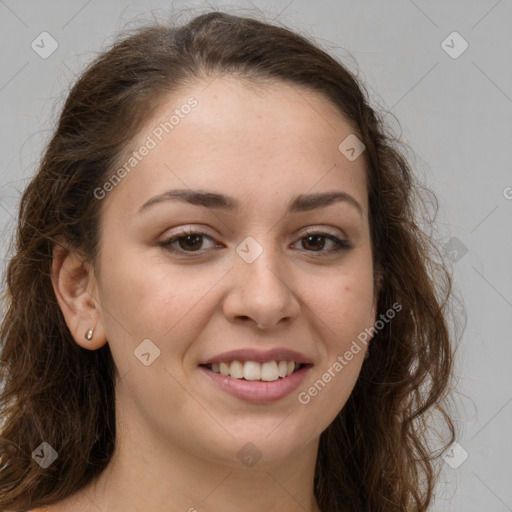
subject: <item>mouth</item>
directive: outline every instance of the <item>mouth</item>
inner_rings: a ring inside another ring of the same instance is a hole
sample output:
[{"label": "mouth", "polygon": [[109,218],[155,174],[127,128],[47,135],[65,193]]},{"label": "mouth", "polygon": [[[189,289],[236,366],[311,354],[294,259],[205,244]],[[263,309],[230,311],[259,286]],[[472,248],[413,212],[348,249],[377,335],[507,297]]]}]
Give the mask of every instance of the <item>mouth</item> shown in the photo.
[{"label": "mouth", "polygon": [[234,379],[248,381],[272,382],[284,379],[299,371],[303,368],[312,365],[299,363],[295,361],[277,360],[266,361],[266,362],[233,360],[200,365],[202,367],[216,374]]},{"label": "mouth", "polygon": [[277,349],[265,352],[250,350],[238,350],[221,354],[200,364],[198,368],[207,379],[214,391],[219,391],[244,402],[261,405],[270,404],[289,396],[303,383],[313,366],[312,362],[304,355],[288,350]]},{"label": "mouth", "polygon": [[202,361],[198,368],[215,391],[220,391],[237,399],[255,404],[269,404],[285,398],[293,392],[303,383],[313,366],[313,361],[306,355],[284,347],[266,350],[247,348],[242,348],[222,353]]}]

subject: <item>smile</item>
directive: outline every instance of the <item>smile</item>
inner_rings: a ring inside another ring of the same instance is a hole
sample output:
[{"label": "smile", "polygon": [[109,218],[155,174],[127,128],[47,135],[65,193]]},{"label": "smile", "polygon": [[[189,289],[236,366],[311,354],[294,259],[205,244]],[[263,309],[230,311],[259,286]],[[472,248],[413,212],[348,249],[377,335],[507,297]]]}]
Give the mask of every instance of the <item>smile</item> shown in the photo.
[{"label": "smile", "polygon": [[[262,363],[251,361],[240,362],[236,360],[229,363],[216,363],[200,365],[199,369],[213,387],[215,391],[219,390],[242,401],[257,404],[268,404],[285,398],[293,393],[304,381],[309,372],[314,366],[310,364],[299,364],[295,362],[279,361],[269,361]],[[279,368],[283,374],[286,362],[286,376],[280,376]],[[246,367],[248,374],[249,379],[245,378]],[[236,376],[231,376],[232,371]]]},{"label": "smile", "polygon": [[230,362],[223,362],[206,365],[212,372],[236,379],[242,379],[248,381],[259,381],[272,382],[286,377],[292,374],[302,366],[294,361],[269,361],[262,363],[255,361],[241,361],[235,360]]}]

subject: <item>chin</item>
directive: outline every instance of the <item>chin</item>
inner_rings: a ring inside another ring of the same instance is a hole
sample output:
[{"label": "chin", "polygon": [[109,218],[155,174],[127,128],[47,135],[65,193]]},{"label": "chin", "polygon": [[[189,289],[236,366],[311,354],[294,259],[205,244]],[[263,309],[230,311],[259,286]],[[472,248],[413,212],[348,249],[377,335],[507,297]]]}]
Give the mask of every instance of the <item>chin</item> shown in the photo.
[{"label": "chin", "polygon": [[211,432],[205,444],[209,459],[215,462],[220,462],[228,466],[240,469],[240,464],[250,467],[257,466],[261,468],[274,465],[291,457],[296,456],[308,446],[317,441],[323,429],[318,423],[317,418],[312,418],[312,424],[308,425],[303,422],[290,422],[293,412],[288,419],[284,415],[277,418],[256,419],[252,417],[241,418],[235,423],[227,423],[229,434],[222,430],[223,435],[212,438]]}]

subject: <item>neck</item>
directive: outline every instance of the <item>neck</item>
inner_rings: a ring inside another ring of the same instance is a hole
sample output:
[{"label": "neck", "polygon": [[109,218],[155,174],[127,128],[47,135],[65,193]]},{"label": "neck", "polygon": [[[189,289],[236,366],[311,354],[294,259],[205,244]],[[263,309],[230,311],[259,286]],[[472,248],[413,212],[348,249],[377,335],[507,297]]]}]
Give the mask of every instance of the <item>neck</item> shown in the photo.
[{"label": "neck", "polygon": [[100,510],[119,511],[124,510],[162,512],[172,510],[192,512],[237,512],[241,510],[248,512],[320,512],[314,496],[313,486],[314,472],[318,446],[318,438],[298,449],[285,460],[261,461],[249,467],[238,460],[230,461],[220,461],[209,454],[200,457],[175,445],[170,445],[161,439],[154,439],[133,422],[122,422],[123,428],[118,428],[116,434],[116,451],[110,463],[103,473],[80,493],[79,503],[92,511]]},{"label": "neck", "polygon": [[138,444],[133,443],[129,449],[120,449],[107,469],[96,482],[91,500],[102,510],[150,510],[154,512],[168,512],[169,508],[191,512],[208,511],[237,512],[241,510],[248,512],[260,512],[264,510],[270,512],[320,512],[313,495],[314,464],[310,463],[312,451],[316,453],[315,447],[308,447],[305,452],[291,460],[264,466],[244,467],[242,463],[237,468],[204,460],[197,460],[189,455],[178,460],[175,453],[160,454],[157,460],[153,454],[133,448]]}]

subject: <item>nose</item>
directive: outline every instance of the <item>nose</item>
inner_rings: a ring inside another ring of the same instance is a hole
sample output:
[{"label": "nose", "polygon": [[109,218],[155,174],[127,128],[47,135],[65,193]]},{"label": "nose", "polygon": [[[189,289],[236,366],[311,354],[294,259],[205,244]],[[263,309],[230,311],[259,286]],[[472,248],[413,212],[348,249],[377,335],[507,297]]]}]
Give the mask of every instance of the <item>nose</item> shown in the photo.
[{"label": "nose", "polygon": [[223,303],[223,310],[225,315],[231,322],[250,323],[260,329],[271,329],[281,324],[287,324],[297,317],[300,311],[300,302],[294,290],[294,284],[291,279],[290,272],[285,269],[286,262],[278,261],[279,257],[273,251],[265,249],[261,255],[252,263],[248,263],[236,255],[235,266],[230,273],[231,279],[229,291]]}]

